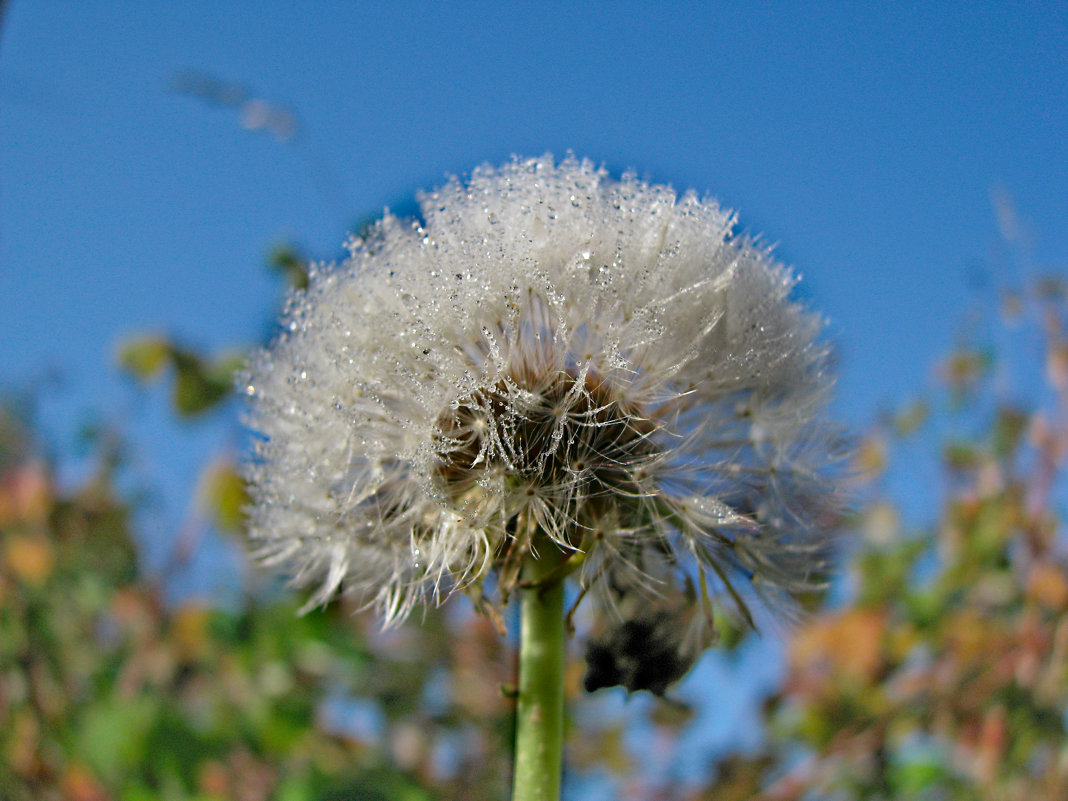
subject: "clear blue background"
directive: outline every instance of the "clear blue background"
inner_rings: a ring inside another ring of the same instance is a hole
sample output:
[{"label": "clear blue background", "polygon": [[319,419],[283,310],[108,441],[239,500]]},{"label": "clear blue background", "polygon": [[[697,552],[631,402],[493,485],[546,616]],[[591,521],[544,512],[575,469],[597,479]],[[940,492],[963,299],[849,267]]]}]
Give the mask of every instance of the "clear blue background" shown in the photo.
[{"label": "clear blue background", "polygon": [[[204,461],[222,439],[239,448],[232,415],[192,426],[175,423],[160,396],[136,392],[113,369],[115,344],[133,331],[158,330],[205,350],[259,341],[268,332],[280,285],[263,267],[269,245],[289,238],[328,258],[336,254],[352,223],[484,162],[570,150],[607,166],[716,196],[803,275],[802,296],[826,314],[841,357],[838,414],[855,424],[923,389],[976,294],[1017,282],[1035,265],[1047,266],[1068,255],[1068,4],[991,2],[919,4],[807,3],[448,3],[56,2],[16,0],[4,14],[0,53],[0,386],[13,390],[56,373],[61,383],[41,396],[44,427],[60,446],[93,415],[133,436],[132,457],[162,493],[155,524],[164,540],[190,512],[184,505]],[[302,128],[292,143],[242,128],[239,113],[171,90],[176,75],[189,68],[246,86],[253,96],[295,111]],[[1003,257],[993,196],[1002,206],[1001,226],[1027,258]],[[911,485],[918,497],[937,483],[920,474]],[[1011,198],[1024,227],[1012,231],[1006,199]]]}]

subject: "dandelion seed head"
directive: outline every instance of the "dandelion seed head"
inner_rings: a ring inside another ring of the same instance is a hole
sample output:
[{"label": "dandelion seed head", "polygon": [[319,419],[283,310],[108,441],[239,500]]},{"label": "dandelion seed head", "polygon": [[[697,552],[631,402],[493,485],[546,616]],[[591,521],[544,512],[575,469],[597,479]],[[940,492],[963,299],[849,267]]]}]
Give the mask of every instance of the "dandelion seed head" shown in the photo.
[{"label": "dandelion seed head", "polygon": [[827,523],[840,501],[834,487],[840,437],[824,416],[832,382],[820,318],[789,298],[796,279],[763,248],[734,232],[735,218],[716,204],[626,175],[617,181],[585,160],[541,158],[482,168],[421,197],[422,223],[385,216],[366,238],[352,240],[347,261],[313,271],[306,291],[291,293],[277,339],[253,356],[240,382],[249,401],[248,425],[258,435],[247,471],[251,492],[250,527],[260,558],[286,568],[297,584],[315,586],[309,607],[325,602],[342,590],[379,609],[388,624],[467,585],[482,589],[492,575],[505,593],[508,560],[531,557],[536,530],[566,553],[582,554],[576,580],[586,588],[627,581],[654,592],[672,575],[699,573],[745,614],[755,599],[779,610],[823,580],[830,551]]}]

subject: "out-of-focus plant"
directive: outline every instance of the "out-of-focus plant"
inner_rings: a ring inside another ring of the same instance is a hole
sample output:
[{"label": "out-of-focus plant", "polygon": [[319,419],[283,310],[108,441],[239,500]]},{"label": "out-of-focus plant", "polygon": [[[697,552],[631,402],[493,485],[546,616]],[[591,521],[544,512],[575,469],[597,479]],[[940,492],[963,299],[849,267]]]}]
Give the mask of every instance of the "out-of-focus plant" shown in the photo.
[{"label": "out-of-focus plant", "polygon": [[399,801],[504,797],[510,703],[484,686],[508,679],[512,665],[486,622],[474,617],[453,622],[431,612],[422,626],[406,627],[389,637],[365,638],[361,618],[342,604],[301,617],[288,596],[267,596],[234,613],[192,602],[166,606],[158,589],[139,577],[129,506],[115,491],[115,459],[102,450],[99,470],[82,486],[70,491],[57,486],[47,462],[36,456],[33,434],[10,413],[0,418],[0,716],[0,795],[6,801],[135,801],[193,799],[201,801],[305,801],[354,798]]},{"label": "out-of-focus plant", "polygon": [[243,363],[244,353],[229,353],[215,359],[206,359],[191,350],[179,346],[160,335],[143,335],[124,342],[119,353],[119,363],[124,370],[144,382],[159,379],[168,367],[173,368],[174,377],[172,393],[175,411],[182,417],[192,417],[213,409],[232,392],[234,371]]},{"label": "out-of-focus plant", "polygon": [[[720,767],[718,783],[692,798],[795,800],[817,799],[944,799],[948,801],[1060,801],[1068,796],[1068,546],[1063,535],[1064,469],[1068,443],[1068,299],[1062,279],[1046,278],[1011,296],[1009,324],[1031,328],[1023,340],[1042,345],[1047,383],[1019,388],[1026,401],[1014,400],[998,377],[998,358],[1013,358],[966,342],[946,360],[942,374],[954,430],[942,450],[945,492],[939,519],[932,531],[903,532],[898,511],[883,499],[871,504],[859,521],[868,536],[855,555],[855,595],[850,603],[817,615],[802,628],[792,646],[788,685],[769,705],[773,736],[766,752],[754,758],[737,758]],[[869,469],[880,465],[871,455],[893,449],[885,442],[866,448]],[[918,430],[908,413],[898,435]],[[934,439],[943,429],[920,428]]]},{"label": "out-of-focus plant", "polygon": [[[189,560],[180,538],[163,574],[150,578],[140,573],[132,504],[115,489],[122,466],[113,434],[96,437],[98,469],[84,485],[69,490],[58,486],[24,413],[6,408],[0,416],[0,719],[11,722],[0,730],[0,799],[7,801],[167,801],[192,798],[201,801],[312,801],[355,798],[385,801],[506,797],[513,702],[492,688],[512,680],[512,656],[483,618],[428,613],[423,621],[387,635],[366,636],[363,616],[344,602],[301,617],[289,595],[264,588],[235,612],[198,600],[165,604],[165,585]],[[199,418],[219,408],[232,395],[234,356],[206,357],[156,334],[130,338],[119,350],[119,366],[141,383],[159,382],[171,371],[173,411],[182,418]],[[198,490],[205,522],[218,532],[242,534],[246,488],[227,455],[209,462]],[[295,248],[278,248],[269,262],[299,289],[307,262]]]}]

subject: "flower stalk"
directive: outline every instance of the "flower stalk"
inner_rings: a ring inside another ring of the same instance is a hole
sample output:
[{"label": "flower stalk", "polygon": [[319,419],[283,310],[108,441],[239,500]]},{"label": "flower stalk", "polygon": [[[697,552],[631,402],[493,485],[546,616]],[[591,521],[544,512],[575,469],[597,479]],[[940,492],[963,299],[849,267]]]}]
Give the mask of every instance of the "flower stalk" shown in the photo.
[{"label": "flower stalk", "polygon": [[529,559],[524,571],[520,602],[521,618],[519,673],[516,719],[516,744],[512,801],[558,801],[560,796],[564,723],[564,703],[563,682],[565,662],[564,587],[563,572],[557,569],[563,556],[551,542],[545,539],[542,558]]},{"label": "flower stalk", "polygon": [[399,624],[415,610],[465,590],[495,622],[515,591],[521,595],[522,623],[516,742],[515,801],[557,801],[561,783],[564,652],[570,617],[563,613],[566,580],[615,622],[589,639],[587,688],[617,686],[662,694],[712,641],[710,595],[754,625],[751,607],[789,618],[797,597],[824,586],[842,497],[836,487],[848,441],[825,416],[833,382],[829,345],[821,341],[823,320],[789,297],[797,279],[757,241],[735,232],[735,217],[714,202],[643,182],[630,173],[617,180],[587,161],[546,157],[481,168],[421,197],[420,220],[402,220],[387,214],[367,235],[353,241],[348,261],[312,271],[307,289],[291,294],[277,339],[252,357],[241,381],[256,439],[246,472],[250,495],[249,529],[260,559],[288,570],[295,584],[317,586],[306,609],[346,592],[379,610],[386,625]]}]

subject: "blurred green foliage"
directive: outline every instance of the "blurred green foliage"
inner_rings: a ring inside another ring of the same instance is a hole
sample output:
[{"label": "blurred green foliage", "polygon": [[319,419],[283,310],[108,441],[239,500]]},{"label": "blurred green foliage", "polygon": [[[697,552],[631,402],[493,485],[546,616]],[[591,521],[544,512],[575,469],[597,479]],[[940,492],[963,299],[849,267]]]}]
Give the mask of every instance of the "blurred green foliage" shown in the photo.
[{"label": "blurred green foliage", "polygon": [[268,266],[283,277],[288,285],[298,290],[303,290],[307,288],[309,281],[309,269],[307,260],[295,246],[286,243],[274,246],[268,256]]},{"label": "blurred green foliage", "polygon": [[214,408],[232,393],[235,370],[240,368],[246,358],[244,353],[228,353],[214,359],[207,359],[158,335],[145,335],[129,339],[120,346],[118,360],[121,368],[142,382],[157,380],[170,367],[173,371],[172,401],[175,410],[180,417],[194,417]]},{"label": "blurred green foliage", "polygon": [[[0,412],[0,722],[0,800],[5,801],[427,801],[431,799],[506,798],[510,771],[512,701],[493,687],[511,681],[513,656],[488,622],[471,614],[448,617],[435,611],[397,631],[381,634],[376,623],[343,602],[300,616],[296,599],[259,579],[251,584],[241,608],[229,611],[201,601],[165,604],[166,587],[185,567],[199,538],[180,533],[163,575],[147,576],[139,568],[132,503],[116,490],[123,469],[114,432],[99,432],[87,441],[95,451],[98,469],[81,487],[60,488],[27,420],[29,408]],[[243,355],[203,356],[158,335],[141,335],[125,341],[118,350],[119,367],[144,385],[170,377],[173,410],[181,418],[196,418],[221,406],[234,392],[233,375]],[[207,465],[198,490],[200,517],[217,532],[242,534],[247,490],[232,458],[224,454]],[[269,261],[298,290],[307,285],[306,261],[292,248],[278,248]]]},{"label": "blurred green foliage", "polygon": [[[134,503],[120,493],[121,449],[111,431],[91,439],[99,467],[77,488],[59,487],[22,409],[0,412],[0,733],[0,801],[415,801],[507,798],[511,756],[513,701],[497,689],[513,680],[514,655],[486,619],[451,608],[387,633],[344,602],[298,617],[296,600],[257,577],[248,583],[242,606],[226,610],[202,602],[164,603],[165,589],[190,556],[181,546],[159,576],[139,570]],[[857,472],[871,487],[854,523],[863,538],[850,554],[850,598],[809,617],[792,636],[787,682],[766,705],[768,736],[764,749],[709,765],[705,783],[646,782],[624,718],[593,720],[579,712],[572,720],[566,757],[571,775],[600,772],[615,781],[620,799],[816,801],[935,799],[942,801],[1058,801],[1068,797],[1068,562],[1061,518],[1068,439],[1068,296],[1061,279],[1049,278],[1012,293],[1003,310],[1011,326],[1033,325],[1042,341],[1046,385],[1034,407],[1007,401],[996,372],[1004,353],[967,341],[944,361],[938,397],[921,397],[879,420],[855,453]],[[144,384],[170,379],[173,410],[181,418],[197,418],[227,402],[240,355],[204,356],[157,334],[127,339],[117,356],[123,371]],[[905,529],[903,512],[880,491],[880,478],[910,446],[940,454],[945,491],[937,521],[930,529]],[[231,454],[207,465],[197,494],[202,521],[216,531],[241,536],[247,494]],[[658,747],[674,747],[695,716],[684,706],[658,701],[646,721]],[[273,250],[268,265],[298,291],[307,286],[309,260],[293,247]],[[570,709],[581,710],[582,661],[573,658],[566,677]],[[741,629],[722,619],[723,647],[737,646]]]},{"label": "blurred green foliage", "polygon": [[[194,603],[164,605],[160,586],[139,576],[128,505],[116,495],[113,463],[108,459],[85,485],[67,493],[57,487],[47,464],[33,455],[33,438],[8,414],[0,422],[7,445],[0,480],[0,710],[0,797],[7,801],[176,801],[366,799],[417,801],[434,798],[504,798],[507,789],[509,702],[498,692],[483,692],[486,681],[503,681],[510,673],[510,660],[488,623],[475,617],[451,623],[439,614],[390,635],[366,636],[364,618],[340,604],[299,617],[292,597],[268,592],[235,612]],[[423,693],[438,675],[451,677],[429,711]],[[239,509],[226,493],[240,491],[229,473],[219,507]]]},{"label": "blurred green foliage", "polygon": [[[1060,801],[1068,797],[1068,551],[1059,510],[1063,508],[1068,437],[1068,308],[1060,279],[1041,279],[1027,290],[1014,293],[1008,323],[1029,325],[1044,349],[1047,387],[1026,386],[1020,394],[1036,403],[1030,409],[1003,401],[1008,394],[994,377],[995,353],[966,345],[946,360],[943,375],[947,409],[957,425],[942,452],[946,488],[938,523],[930,530],[903,532],[899,517],[885,501],[872,500],[857,523],[867,534],[851,560],[855,590],[849,603],[815,615],[793,637],[787,685],[767,706],[771,735],[762,754],[731,759],[708,787],[669,792],[668,798],[869,801],[928,799],[943,801]],[[890,426],[879,443],[860,450],[863,468],[878,474],[901,438],[924,428],[907,413],[908,424]],[[962,420],[972,423],[970,434],[960,434]],[[928,441],[937,439],[938,430],[926,430]]]}]

